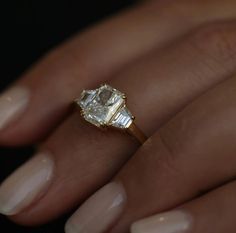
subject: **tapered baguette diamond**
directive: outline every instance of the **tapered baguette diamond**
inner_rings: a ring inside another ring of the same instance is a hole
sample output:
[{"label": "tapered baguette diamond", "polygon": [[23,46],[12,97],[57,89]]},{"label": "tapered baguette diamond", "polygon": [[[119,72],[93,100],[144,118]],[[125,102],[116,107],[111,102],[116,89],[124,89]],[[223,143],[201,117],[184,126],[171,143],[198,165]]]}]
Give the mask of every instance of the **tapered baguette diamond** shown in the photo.
[{"label": "tapered baguette diamond", "polygon": [[115,127],[122,128],[128,128],[131,124],[133,120],[133,117],[129,111],[126,106],[125,106],[120,109],[120,110],[115,116],[111,122],[111,125]]},{"label": "tapered baguette diamond", "polygon": [[133,120],[133,117],[126,107],[125,104],[125,96],[124,94],[108,85],[105,84],[99,88],[94,90],[87,90],[83,91],[79,100],[76,100],[77,104],[81,107],[83,116],[85,120],[99,127],[104,126],[113,126],[119,128],[128,128],[131,124]]}]

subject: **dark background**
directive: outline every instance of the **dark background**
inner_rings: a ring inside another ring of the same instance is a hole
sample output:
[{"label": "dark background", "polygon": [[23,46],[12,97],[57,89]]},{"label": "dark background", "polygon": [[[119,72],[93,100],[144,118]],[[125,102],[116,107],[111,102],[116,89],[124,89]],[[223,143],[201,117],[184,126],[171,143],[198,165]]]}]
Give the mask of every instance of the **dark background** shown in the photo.
[{"label": "dark background", "polygon": [[[0,61],[1,66],[0,81],[0,90],[2,90],[19,76],[33,63],[46,52],[54,47],[70,36],[95,22],[100,20],[129,5],[133,4],[134,0],[104,0],[68,1],[64,0],[60,1],[49,0],[45,1],[19,0],[9,1],[1,1],[0,6],[1,23],[0,38]],[[32,152],[32,148],[28,147],[26,148],[0,148],[0,183],[10,173],[30,156]],[[0,215],[0,233],[63,233],[64,223],[67,217],[66,215],[56,221],[44,226],[35,228],[27,228],[14,225],[4,217]]]}]

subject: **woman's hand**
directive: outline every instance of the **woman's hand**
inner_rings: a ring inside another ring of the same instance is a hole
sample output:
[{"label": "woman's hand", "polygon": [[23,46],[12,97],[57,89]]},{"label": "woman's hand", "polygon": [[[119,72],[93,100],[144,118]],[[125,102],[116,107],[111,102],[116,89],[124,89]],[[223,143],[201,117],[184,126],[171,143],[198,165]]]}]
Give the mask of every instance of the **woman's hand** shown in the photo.
[{"label": "woman's hand", "polygon": [[[114,233],[126,233],[131,223],[146,216],[181,206],[180,210],[163,214],[134,224],[131,230],[135,233],[149,232],[174,233],[185,231],[194,232],[234,233],[236,228],[233,216],[236,210],[235,187],[234,179],[236,172],[235,146],[236,130],[236,76],[234,76],[236,64],[236,1],[200,0],[160,1],[156,0],[140,5],[98,25],[76,37],[51,53],[14,84],[0,99],[0,140],[2,145],[19,145],[43,141],[36,156],[18,170],[4,182],[0,188],[0,212],[10,216],[16,222],[29,225],[44,223],[79,205],[101,186],[112,180],[83,204],[67,223],[66,233],[98,233],[108,231]],[[111,131],[102,132],[84,122],[77,113],[72,112],[69,106],[82,90],[93,87],[105,82],[128,94],[128,107],[137,118],[137,124],[149,137],[146,143],[140,147],[133,139],[119,132]],[[210,193],[199,197],[204,192]]]}]

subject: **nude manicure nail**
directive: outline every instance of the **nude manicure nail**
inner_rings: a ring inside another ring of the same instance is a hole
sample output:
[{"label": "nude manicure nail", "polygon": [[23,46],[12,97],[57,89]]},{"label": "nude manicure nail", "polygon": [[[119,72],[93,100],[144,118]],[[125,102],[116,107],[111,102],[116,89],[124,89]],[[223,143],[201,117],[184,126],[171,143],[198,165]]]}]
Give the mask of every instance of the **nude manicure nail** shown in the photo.
[{"label": "nude manicure nail", "polygon": [[13,87],[8,90],[2,94],[0,96],[0,130],[6,127],[9,123],[15,119],[22,113],[23,113],[27,106],[29,101],[29,95],[30,97],[29,91],[27,88],[21,87]]},{"label": "nude manicure nail", "polygon": [[66,233],[100,233],[104,232],[118,219],[121,214],[125,204],[126,200],[126,195],[124,189],[122,185],[118,183],[110,183],[98,191],[84,203],[72,217],[68,221],[65,228]]},{"label": "nude manicure nail", "polygon": [[170,211],[172,212],[168,212],[152,216],[148,218],[135,222],[131,227],[131,233],[160,233],[184,233],[189,230],[192,222],[192,217],[188,214],[181,211]]},{"label": "nude manicure nail", "polygon": [[31,204],[44,193],[51,183],[53,174],[54,167],[54,163],[52,160],[50,155],[46,153],[40,153],[14,172],[10,177],[6,179],[4,183],[0,187],[0,213],[6,215],[13,215],[17,214],[23,210]]}]

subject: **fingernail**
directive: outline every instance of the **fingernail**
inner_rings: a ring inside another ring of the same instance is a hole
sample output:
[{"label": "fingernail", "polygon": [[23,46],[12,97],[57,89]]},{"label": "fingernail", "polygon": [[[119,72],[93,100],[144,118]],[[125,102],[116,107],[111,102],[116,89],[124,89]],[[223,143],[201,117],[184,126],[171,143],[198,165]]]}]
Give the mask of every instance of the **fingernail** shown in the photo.
[{"label": "fingernail", "polygon": [[23,113],[27,106],[29,101],[29,95],[30,97],[29,91],[27,88],[21,87],[12,87],[1,95],[0,98],[0,130],[6,127],[10,122],[14,120],[22,113]]},{"label": "fingernail", "polygon": [[65,233],[96,233],[105,232],[120,216],[124,207],[126,200],[126,195],[123,186],[119,183],[113,183],[108,184],[98,191],[83,204],[77,211],[68,221],[65,227]]},{"label": "fingernail", "polygon": [[41,197],[49,186],[52,180],[53,173],[54,167],[54,163],[48,153],[40,153],[14,172],[10,177],[6,179],[4,183],[0,187],[0,213],[6,215],[13,215],[17,214],[34,202],[37,198]]},{"label": "fingernail", "polygon": [[158,233],[156,232],[165,233],[183,233],[189,230],[192,222],[192,217],[188,214],[181,211],[170,211],[172,212],[168,212],[161,214],[155,215],[145,219],[135,222],[131,227],[131,233]]}]

